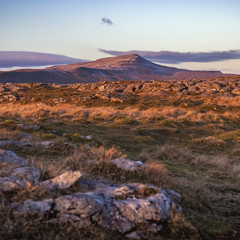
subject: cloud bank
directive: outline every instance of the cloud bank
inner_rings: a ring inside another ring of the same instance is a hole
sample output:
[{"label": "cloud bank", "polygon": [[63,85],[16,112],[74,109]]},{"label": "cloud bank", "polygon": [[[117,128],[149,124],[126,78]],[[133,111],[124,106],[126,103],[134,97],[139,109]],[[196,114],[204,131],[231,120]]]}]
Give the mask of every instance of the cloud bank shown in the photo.
[{"label": "cloud bank", "polygon": [[34,52],[14,51],[0,51],[0,67],[3,68],[8,68],[17,66],[20,67],[44,66],[50,65],[61,64],[66,64],[82,62],[84,60],[73,58],[68,57],[61,55],[44,53]]},{"label": "cloud bank", "polygon": [[114,24],[113,23],[109,18],[101,18],[101,22],[102,24],[106,24],[110,26]]},{"label": "cloud bank", "polygon": [[162,63],[175,64],[179,64],[183,62],[209,62],[220,61],[236,59],[240,59],[240,50],[219,51],[205,52],[183,52],[161,51],[157,52],[149,51],[140,51],[136,50],[126,51],[119,51],[99,49],[101,52],[115,56],[119,56],[120,55],[136,53],[147,59],[151,61]]}]

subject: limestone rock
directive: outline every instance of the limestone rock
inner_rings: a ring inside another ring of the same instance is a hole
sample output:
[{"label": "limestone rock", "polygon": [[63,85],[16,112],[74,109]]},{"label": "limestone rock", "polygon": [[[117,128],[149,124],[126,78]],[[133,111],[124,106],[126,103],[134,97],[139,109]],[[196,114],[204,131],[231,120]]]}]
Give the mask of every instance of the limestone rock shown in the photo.
[{"label": "limestone rock", "polygon": [[95,189],[89,192],[80,193],[76,193],[59,197],[55,199],[48,199],[41,201],[34,201],[30,199],[27,200],[23,203],[13,203],[11,207],[16,213],[35,214],[42,216],[46,214],[50,223],[74,222],[79,228],[93,227],[97,225],[110,230],[119,232],[129,239],[144,239],[148,233],[159,234],[163,226],[162,224],[167,218],[172,209],[181,210],[181,209],[177,203],[169,194],[180,197],[178,194],[171,190],[160,189],[151,185],[134,183],[136,184],[111,185],[101,184]]},{"label": "limestone rock", "polygon": [[105,85],[101,85],[98,89],[100,92],[105,91],[106,87]]},{"label": "limestone rock", "polygon": [[46,141],[40,142],[40,145],[45,148],[49,148],[54,146],[55,144],[56,146],[56,142],[54,141],[48,140],[50,141]]},{"label": "limestone rock", "polygon": [[92,140],[93,139],[91,135],[89,135],[84,137],[86,138],[84,139],[88,140]]},{"label": "limestone rock", "polygon": [[72,186],[82,175],[83,174],[79,171],[68,171],[64,173],[63,174],[52,179],[48,180],[42,182],[41,185],[42,186],[49,189],[66,189]]},{"label": "limestone rock", "polygon": [[144,164],[140,161],[135,161],[128,159],[122,158],[119,158],[109,161],[114,164],[118,167],[124,170],[129,171],[136,171],[140,169],[143,165]]},{"label": "limestone rock", "polygon": [[14,152],[8,150],[0,149],[0,162],[6,162],[10,164],[16,164],[22,166],[24,166],[26,164],[26,160],[22,158],[17,156]]},{"label": "limestone rock", "polygon": [[29,182],[33,185],[35,185],[39,184],[40,180],[41,174],[40,170],[33,167],[20,167],[22,168],[17,168],[12,170],[12,172],[11,176],[14,177],[15,177],[25,182]]},{"label": "limestone rock", "polygon": [[23,204],[17,203],[13,203],[11,207],[17,212],[20,213],[36,213],[40,215],[41,214],[46,212],[50,212],[52,206],[53,200],[54,199],[46,199],[42,201],[34,201],[30,199],[26,199]]},{"label": "limestone rock", "polygon": [[0,140],[0,146],[13,145],[21,147],[30,146],[32,146],[32,144],[28,142],[23,142],[12,140]]},{"label": "limestone rock", "polygon": [[38,124],[36,125],[21,124],[17,124],[17,128],[27,130],[39,130],[41,127],[42,126]]},{"label": "limestone rock", "polygon": [[25,187],[26,186],[24,181],[22,181],[14,177],[0,177],[0,189],[5,192],[7,192],[21,189]]}]

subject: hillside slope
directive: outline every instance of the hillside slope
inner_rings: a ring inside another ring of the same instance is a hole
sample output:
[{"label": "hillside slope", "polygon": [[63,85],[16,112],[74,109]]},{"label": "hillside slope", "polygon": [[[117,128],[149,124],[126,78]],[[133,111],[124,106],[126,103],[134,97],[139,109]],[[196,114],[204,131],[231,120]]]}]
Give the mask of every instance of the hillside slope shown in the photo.
[{"label": "hillside slope", "polygon": [[130,54],[121,56],[105,58],[90,62],[86,62],[73,64],[53,66],[42,70],[31,70],[27,69],[0,73],[0,82],[10,82],[15,83],[26,82],[63,83],[86,83],[104,81],[113,81],[124,80],[128,81],[141,80],[170,80],[175,79],[202,78],[226,76],[219,71],[193,71],[169,67],[156,64],[149,61],[136,54]]}]

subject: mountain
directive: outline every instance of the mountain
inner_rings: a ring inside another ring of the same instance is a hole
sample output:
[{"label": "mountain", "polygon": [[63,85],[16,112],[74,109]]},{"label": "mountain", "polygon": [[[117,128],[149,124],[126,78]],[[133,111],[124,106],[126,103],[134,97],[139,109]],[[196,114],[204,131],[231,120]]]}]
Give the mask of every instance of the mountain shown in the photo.
[{"label": "mountain", "polygon": [[54,54],[35,52],[15,51],[0,51],[0,68],[5,68],[18,66],[19,67],[43,66],[61,64],[68,64],[80,62],[82,61],[81,59],[71,58],[66,56]]},{"label": "mountain", "polygon": [[6,72],[0,72],[0,82],[33,82],[56,83],[66,84],[67,83],[85,83],[103,81],[112,81],[125,80],[129,81],[136,80],[169,80],[173,79],[202,78],[226,76],[219,71],[194,71],[163,66],[151,62],[136,54],[129,54],[116,57],[103,58],[90,62],[84,62],[65,65],[61,65],[50,67],[43,69],[32,69],[18,70]]}]

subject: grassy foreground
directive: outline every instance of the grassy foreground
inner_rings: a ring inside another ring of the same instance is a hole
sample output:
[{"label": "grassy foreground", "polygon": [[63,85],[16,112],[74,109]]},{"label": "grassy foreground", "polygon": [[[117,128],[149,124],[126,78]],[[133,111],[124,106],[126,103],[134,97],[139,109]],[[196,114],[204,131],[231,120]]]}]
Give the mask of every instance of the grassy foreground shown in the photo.
[{"label": "grassy foreground", "polygon": [[[79,169],[87,173],[91,179],[104,180],[120,183],[127,182],[138,182],[151,183],[158,186],[172,189],[180,193],[182,197],[180,205],[184,208],[181,216],[173,215],[168,226],[172,226],[171,239],[239,239],[240,217],[240,127],[239,115],[240,111],[237,103],[233,102],[229,103],[226,98],[209,103],[211,98],[193,95],[174,100],[171,97],[141,94],[131,96],[124,102],[112,101],[96,98],[86,102],[78,102],[76,97],[72,101],[55,103],[50,101],[58,97],[78,94],[70,88],[56,89],[45,86],[38,89],[29,87],[25,94],[27,100],[21,101],[0,103],[0,140],[9,140],[38,142],[45,141],[52,141],[56,142],[55,146],[45,149],[35,145],[26,147],[10,144],[4,147],[27,159],[32,165],[36,165],[44,171],[43,178],[49,178],[56,175],[65,168]],[[108,165],[106,161],[119,155],[124,155],[131,159],[146,162],[148,167],[143,171],[135,174],[125,173]],[[22,201],[29,197],[34,198],[34,193],[24,193],[11,196],[5,201]],[[97,167],[87,164],[87,160],[95,159],[104,162]],[[39,125],[40,129],[23,128],[18,124],[31,125]],[[35,93],[35,98],[32,102],[29,99],[31,92]],[[70,147],[65,142],[77,145],[77,150]],[[0,176],[4,176],[5,166],[1,166]],[[37,199],[50,193],[37,193]],[[91,92],[83,92],[84,97],[90,97]],[[92,135],[92,139],[88,140],[84,136]],[[178,234],[188,229],[188,233]],[[77,190],[81,191],[81,187],[77,186]]]}]

